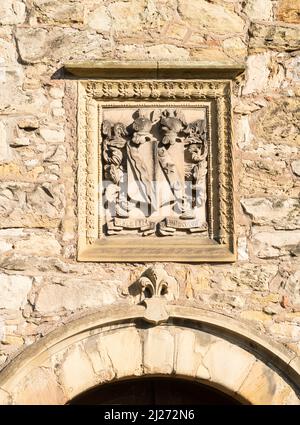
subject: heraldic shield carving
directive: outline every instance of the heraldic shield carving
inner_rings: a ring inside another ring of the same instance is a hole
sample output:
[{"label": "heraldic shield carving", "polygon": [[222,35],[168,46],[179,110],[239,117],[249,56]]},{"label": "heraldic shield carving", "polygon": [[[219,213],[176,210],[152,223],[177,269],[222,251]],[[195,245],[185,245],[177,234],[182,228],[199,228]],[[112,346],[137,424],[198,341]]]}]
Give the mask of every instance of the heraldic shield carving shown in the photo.
[{"label": "heraldic shield carving", "polygon": [[206,213],[206,183],[208,144],[207,137],[207,120],[205,108],[193,109],[164,109],[147,107],[139,109],[130,108],[122,109],[121,113],[115,108],[103,111],[102,133],[103,143],[102,153],[103,157],[102,165],[104,178],[103,193],[103,231],[104,235],[139,234],[145,236],[156,235],[158,237],[207,232],[208,228]]},{"label": "heraldic shield carving", "polygon": [[187,80],[164,81],[160,80],[89,80],[78,82],[78,183],[79,261],[184,261],[190,262],[213,261],[234,261],[233,164],[231,129],[231,81]]}]

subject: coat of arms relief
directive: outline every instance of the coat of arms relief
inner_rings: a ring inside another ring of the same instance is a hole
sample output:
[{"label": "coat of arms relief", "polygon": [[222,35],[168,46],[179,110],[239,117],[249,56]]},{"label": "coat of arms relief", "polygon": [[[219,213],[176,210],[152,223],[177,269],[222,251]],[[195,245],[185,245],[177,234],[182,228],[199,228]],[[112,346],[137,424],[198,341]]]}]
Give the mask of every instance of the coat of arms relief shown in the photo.
[{"label": "coat of arms relief", "polygon": [[129,79],[116,80],[112,78],[107,80],[80,81],[78,86],[78,258],[82,261],[125,261],[136,262],[161,261],[214,262],[235,261],[232,134],[231,99],[231,82],[226,80],[177,79],[173,80],[143,80]]},{"label": "coat of arms relief", "polygon": [[105,236],[131,234],[161,237],[179,235],[207,235],[208,227],[206,212],[207,188],[206,180],[209,139],[206,108],[165,107],[120,108],[103,108],[101,131],[102,147],[103,227],[102,231]]}]

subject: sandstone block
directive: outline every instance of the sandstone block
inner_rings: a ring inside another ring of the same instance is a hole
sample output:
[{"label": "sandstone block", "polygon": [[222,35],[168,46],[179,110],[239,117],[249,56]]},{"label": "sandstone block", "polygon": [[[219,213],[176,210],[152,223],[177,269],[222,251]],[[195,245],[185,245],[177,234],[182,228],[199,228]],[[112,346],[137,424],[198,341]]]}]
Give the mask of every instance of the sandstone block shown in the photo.
[{"label": "sandstone block", "polygon": [[269,332],[276,337],[276,339],[284,343],[292,343],[299,342],[300,340],[300,323],[281,322],[279,323],[274,323],[268,327]]},{"label": "sandstone block", "polygon": [[269,53],[265,53],[261,54],[248,56],[247,60],[246,75],[246,79],[245,86],[243,89],[243,95],[247,95],[256,92],[261,92],[266,88],[270,72],[268,66],[270,59]]},{"label": "sandstone block", "polygon": [[0,123],[0,162],[9,162],[12,160],[13,156],[7,140],[6,126],[5,125],[1,120]]},{"label": "sandstone block", "polygon": [[102,6],[98,7],[95,9],[89,12],[87,16],[87,23],[89,27],[95,30],[100,33],[107,32],[109,32],[111,28],[112,21],[107,9],[103,4]]},{"label": "sandstone block", "polygon": [[93,369],[97,375],[99,379],[99,383],[112,380],[116,374],[113,368],[112,360],[109,356],[107,351],[103,345],[101,338],[97,335],[88,339],[83,343],[84,349],[89,359],[92,364]]},{"label": "sandstone block", "polygon": [[84,6],[82,2],[75,0],[65,0],[62,2],[59,0],[34,0],[33,5],[33,15],[36,16],[39,23],[54,24],[66,24],[81,23],[83,22]]},{"label": "sandstone block", "polygon": [[292,273],[290,275],[287,280],[285,285],[285,289],[288,295],[292,301],[293,305],[299,305],[300,307],[300,269],[296,270]]},{"label": "sandstone block", "polygon": [[261,311],[250,310],[246,310],[246,311],[241,312],[240,317],[241,319],[245,319],[250,321],[254,321],[263,322],[272,320],[269,315]]},{"label": "sandstone block", "polygon": [[243,10],[251,20],[271,20],[272,16],[272,11],[273,7],[272,2],[271,0],[249,0],[243,4],[245,5]]},{"label": "sandstone block", "polygon": [[18,126],[20,129],[24,129],[26,131],[31,131],[35,130],[39,128],[39,122],[37,118],[26,118],[24,117],[18,121]]},{"label": "sandstone block", "polygon": [[26,375],[22,382],[14,389],[13,394],[14,404],[27,405],[36,405],[51,404],[55,405],[60,404],[64,404],[67,400],[61,388],[58,384],[54,372],[44,366],[40,368],[37,368],[31,371],[29,375]]},{"label": "sandstone block", "polygon": [[103,55],[110,47],[110,42],[106,40],[99,34],[92,34],[86,31],[81,31],[71,28],[63,28],[55,27],[51,29],[35,28],[18,28],[16,32],[16,38],[20,55],[24,63],[37,63],[42,61],[51,63],[56,62],[64,62],[72,60],[82,60],[103,59]]},{"label": "sandstone block", "polygon": [[26,9],[25,5],[22,1],[14,0],[6,0],[0,3],[0,21],[2,25],[11,25],[20,24],[24,22],[26,17]]},{"label": "sandstone block", "polygon": [[182,331],[176,335],[177,352],[175,358],[174,368],[177,374],[185,376],[190,376],[205,379],[210,379],[210,375],[208,370],[203,363],[203,357],[209,348],[211,344],[218,340],[214,337],[201,332],[195,333],[187,329],[187,331]]},{"label": "sandstone block", "polygon": [[296,160],[291,163],[292,170],[295,175],[300,176],[300,160]]},{"label": "sandstone block", "polygon": [[240,395],[247,399],[251,399],[252,403],[257,404],[283,405],[288,403],[289,399],[291,403],[299,404],[299,399],[297,403],[297,397],[291,388],[279,375],[274,373],[269,367],[260,361],[257,360],[246,379],[244,381],[239,390]]},{"label": "sandstone block", "polygon": [[142,343],[137,330],[133,328],[122,331],[122,335],[118,334],[114,334],[104,335],[101,339],[99,345],[101,349],[106,351],[111,361],[113,369],[117,378],[132,376],[137,376],[142,374]]},{"label": "sandstone block", "polygon": [[299,244],[300,240],[300,230],[290,231],[260,231],[255,228],[253,237],[254,243],[254,250],[256,255],[261,258],[276,257],[282,254],[288,254],[290,250],[294,248]]},{"label": "sandstone block", "polygon": [[1,293],[0,302],[0,308],[6,309],[17,310],[24,307],[27,301],[27,296],[31,288],[32,284],[32,278],[27,276],[16,275],[12,275],[0,274],[0,289]]},{"label": "sandstone block", "polygon": [[243,32],[244,22],[237,14],[227,9],[222,5],[210,3],[204,0],[199,0],[196,2],[192,2],[188,0],[179,0],[179,7],[178,9],[180,14],[183,19],[191,24],[199,27],[205,31],[217,34],[239,33]]},{"label": "sandstone block", "polygon": [[116,34],[122,34],[130,35],[139,32],[139,34],[142,24],[143,15],[145,8],[146,4],[145,0],[131,0],[130,2],[124,1],[117,1],[109,4],[107,8],[108,15],[112,18],[112,25],[113,29]]},{"label": "sandstone block", "polygon": [[240,37],[229,37],[231,38],[226,38],[223,43],[223,49],[226,54],[234,60],[239,61],[244,61],[244,60],[247,55],[247,47]]},{"label": "sandstone block", "polygon": [[300,0],[279,0],[276,10],[276,16],[279,21],[283,21],[289,23],[293,23],[297,24],[300,23]]},{"label": "sandstone block", "polygon": [[[0,215],[1,219],[0,223],[0,227],[6,228],[11,227],[51,227],[49,228],[57,227],[63,214],[64,196],[64,189],[61,185],[45,183],[41,186],[30,183],[6,183],[0,184]],[[15,174],[13,179],[17,180]]]},{"label": "sandstone block", "polygon": [[249,122],[249,118],[247,115],[243,115],[237,119],[236,122],[236,129],[235,133],[237,142],[240,148],[243,149],[248,147],[251,143],[253,139],[253,135],[250,126]]},{"label": "sandstone block", "polygon": [[212,381],[232,390],[233,392],[237,391],[249,372],[255,361],[255,357],[246,351],[225,341],[218,341],[211,345],[203,359],[204,364],[208,370]]},{"label": "sandstone block", "polygon": [[4,252],[8,251],[12,249],[12,244],[3,240],[0,239],[0,254]]},{"label": "sandstone block", "polygon": [[245,237],[239,237],[238,240],[238,248],[237,246],[238,254],[238,260],[241,261],[247,261],[249,258],[247,243],[247,238]]},{"label": "sandstone block", "polygon": [[89,388],[93,387],[97,382],[97,378],[94,372],[90,361],[81,344],[74,345],[63,353],[63,358],[58,372],[59,380],[63,387],[65,393],[69,399]]},{"label": "sandstone block", "polygon": [[65,310],[74,311],[84,308],[98,308],[104,305],[112,303],[118,299],[117,290],[117,286],[115,282],[111,284],[99,281],[92,281],[88,279],[74,279],[65,280],[58,284],[47,284],[42,287],[37,297],[36,304],[36,310],[43,314]]},{"label": "sandstone block", "polygon": [[298,128],[296,124],[300,121],[300,115],[299,100],[296,98],[288,98],[284,97],[270,102],[268,106],[259,112],[256,117],[255,135],[262,138],[266,141],[271,141],[275,144],[283,144],[290,146],[299,146],[300,142],[300,137]]},{"label": "sandstone block", "polygon": [[298,199],[258,198],[250,198],[246,199],[242,199],[241,203],[245,212],[250,216],[254,224],[263,225],[272,225],[277,229],[296,229],[300,228],[300,214],[299,212],[300,204]]},{"label": "sandstone block", "polygon": [[169,331],[161,328],[157,327],[148,330],[145,336],[144,345],[144,357],[143,361],[145,373],[162,373],[167,374],[172,373],[173,369],[174,357],[174,338]]},{"label": "sandstone block", "polygon": [[188,50],[169,44],[159,44],[151,46],[142,46],[134,44],[132,45],[120,45],[117,49],[118,54],[122,59],[133,60],[139,60],[142,58],[149,60],[151,59],[160,60],[171,60],[175,58],[185,60],[189,58],[189,54]]},{"label": "sandstone block", "polygon": [[298,50],[300,47],[300,29],[296,27],[280,25],[264,25],[260,23],[251,23],[249,30],[250,37],[250,41],[249,46],[251,50],[260,51],[267,49],[273,49],[279,51],[287,51]]},{"label": "sandstone block", "polygon": [[31,234],[28,239],[22,240],[17,241],[14,246],[16,252],[22,253],[24,255],[51,256],[58,256],[61,251],[61,246],[54,236],[50,234],[45,234],[38,235]]},{"label": "sandstone block", "polygon": [[63,142],[64,140],[65,135],[63,130],[59,130],[46,128],[40,128],[40,134],[45,141],[48,142]]}]

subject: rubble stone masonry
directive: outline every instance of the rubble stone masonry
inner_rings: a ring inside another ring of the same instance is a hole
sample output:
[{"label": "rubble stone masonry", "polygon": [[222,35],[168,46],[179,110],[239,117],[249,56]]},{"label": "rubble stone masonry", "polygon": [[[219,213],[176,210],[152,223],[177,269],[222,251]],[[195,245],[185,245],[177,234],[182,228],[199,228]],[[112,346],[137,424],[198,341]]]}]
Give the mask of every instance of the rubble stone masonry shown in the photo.
[{"label": "rubble stone masonry", "polygon": [[166,263],[165,268],[180,284],[180,303],[197,306],[226,314],[270,337],[300,355],[300,154],[299,150],[300,136],[300,0],[292,0],[19,0],[5,0],[0,2],[0,365],[63,323],[91,311],[122,301],[129,304],[134,302],[127,288],[150,264],[81,263],[77,261],[76,128],[76,82],[63,78],[62,65],[69,61],[122,60],[171,60],[232,63],[246,63],[246,71],[235,80],[233,87],[233,107],[236,178],[236,229],[239,259],[233,264],[191,264]]}]

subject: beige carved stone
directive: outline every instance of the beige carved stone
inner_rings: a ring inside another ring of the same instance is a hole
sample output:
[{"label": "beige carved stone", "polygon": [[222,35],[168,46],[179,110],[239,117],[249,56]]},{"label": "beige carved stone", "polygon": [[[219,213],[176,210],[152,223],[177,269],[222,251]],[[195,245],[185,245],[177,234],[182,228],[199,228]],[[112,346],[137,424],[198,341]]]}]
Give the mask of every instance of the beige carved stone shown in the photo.
[{"label": "beige carved stone", "polygon": [[177,299],[179,296],[179,285],[175,278],[168,275],[168,274],[164,269],[162,265],[156,265],[145,270],[145,271],[137,281],[140,292],[140,302],[146,306],[146,311],[144,317],[145,320],[151,323],[157,324],[167,320],[169,316],[166,306],[167,300]]},{"label": "beige carved stone", "polygon": [[155,326],[146,326],[143,322],[146,309],[141,305],[120,304],[113,306],[109,306],[70,322],[50,333],[38,342],[27,348],[0,372],[0,404],[64,404],[86,391],[108,382],[142,376],[154,376],[161,375],[193,380],[218,389],[247,404],[299,404],[299,357],[295,358],[295,353],[282,346],[238,321],[225,315],[197,308],[168,304],[169,321]]},{"label": "beige carved stone", "polygon": [[206,80],[192,79],[180,80],[103,79],[79,81],[78,120],[78,158],[79,260],[88,261],[235,261],[235,248],[233,214],[233,179],[230,100],[231,84],[229,80]]}]

